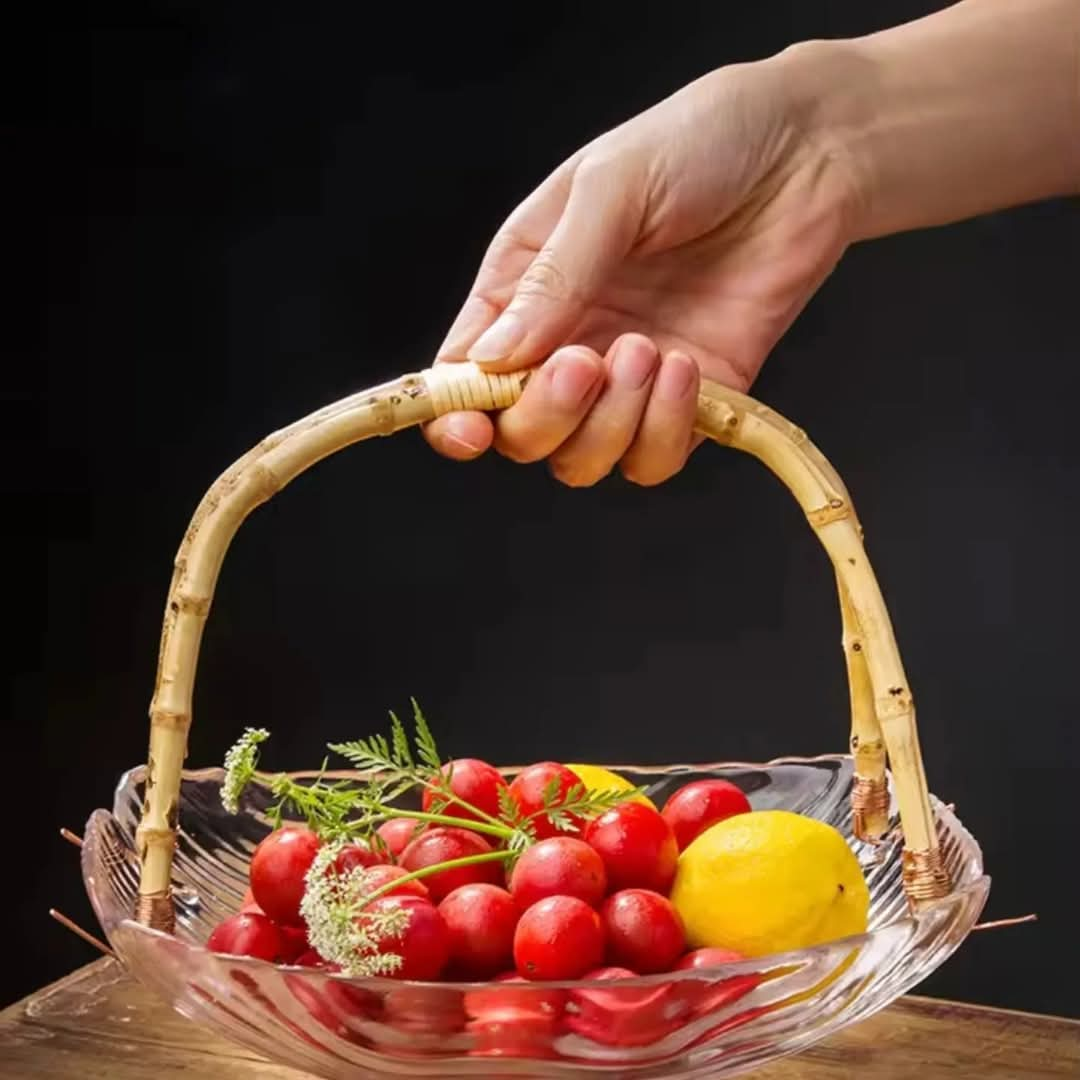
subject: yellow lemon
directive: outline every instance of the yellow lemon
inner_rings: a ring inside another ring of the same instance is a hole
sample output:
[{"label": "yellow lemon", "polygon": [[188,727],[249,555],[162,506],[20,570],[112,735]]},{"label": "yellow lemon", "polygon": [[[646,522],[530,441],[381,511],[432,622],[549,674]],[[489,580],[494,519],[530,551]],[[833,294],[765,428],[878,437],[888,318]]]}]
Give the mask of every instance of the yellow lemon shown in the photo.
[{"label": "yellow lemon", "polygon": [[[630,790],[637,786],[625,778],[602,767],[588,764],[570,764],[566,767],[577,776],[587,791],[625,791]],[[655,806],[647,796],[639,795],[630,801],[641,802],[655,809]]]},{"label": "yellow lemon", "polygon": [[736,815],[706,829],[682,852],[670,898],[683,920],[691,948],[712,947],[731,949],[749,957],[804,948],[866,931],[870,895],[858,860],[838,830],[822,822],[787,811],[765,810]]}]

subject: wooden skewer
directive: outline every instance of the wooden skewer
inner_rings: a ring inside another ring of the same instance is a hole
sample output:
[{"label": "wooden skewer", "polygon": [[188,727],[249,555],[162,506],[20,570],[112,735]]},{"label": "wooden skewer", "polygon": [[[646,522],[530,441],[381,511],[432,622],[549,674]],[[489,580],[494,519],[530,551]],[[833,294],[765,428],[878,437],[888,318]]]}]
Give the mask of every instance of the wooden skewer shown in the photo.
[{"label": "wooden skewer", "polygon": [[55,909],[49,909],[49,914],[53,919],[110,958],[116,959],[116,955],[111,948],[95,936],[84,930],[66,916]]},{"label": "wooden skewer", "polygon": [[67,828],[61,828],[60,833],[61,837],[80,849],[83,843],[82,838]]}]

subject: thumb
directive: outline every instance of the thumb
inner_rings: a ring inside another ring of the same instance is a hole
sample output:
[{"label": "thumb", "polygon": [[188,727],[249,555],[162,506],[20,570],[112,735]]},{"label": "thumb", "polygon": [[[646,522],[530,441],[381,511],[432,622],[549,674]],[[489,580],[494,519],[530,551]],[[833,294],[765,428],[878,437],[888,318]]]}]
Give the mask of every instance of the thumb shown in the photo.
[{"label": "thumb", "polygon": [[546,242],[520,277],[504,310],[468,351],[467,359],[495,370],[512,370],[538,363],[566,342],[616,264],[633,248],[641,218],[641,194],[610,168],[596,168],[586,163],[578,167],[562,214]]}]

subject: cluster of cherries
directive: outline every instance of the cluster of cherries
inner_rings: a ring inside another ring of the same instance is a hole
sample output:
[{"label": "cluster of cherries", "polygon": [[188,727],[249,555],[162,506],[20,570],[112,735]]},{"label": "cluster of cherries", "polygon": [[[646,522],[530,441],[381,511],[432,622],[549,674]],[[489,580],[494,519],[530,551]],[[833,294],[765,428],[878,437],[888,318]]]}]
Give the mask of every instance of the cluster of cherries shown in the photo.
[{"label": "cluster of cherries", "polygon": [[[523,852],[507,874],[506,861],[494,859],[439,869],[395,886],[393,882],[420,870],[496,851],[488,836],[469,827],[484,820],[453,803],[444,806],[437,790],[424,791],[423,808],[461,821],[460,826],[427,825],[405,816],[384,822],[375,843],[355,842],[343,848],[334,864],[338,874],[365,867],[365,889],[383,889],[364,911],[408,910],[404,930],[379,942],[379,950],[402,958],[394,978],[423,981],[450,980],[512,982],[620,978],[716,965],[743,958],[718,948],[688,951],[681,918],[667,896],[675,877],[680,851],[711,824],[751,808],[740,788],[718,778],[691,782],[675,792],[660,811],[641,799],[626,800],[588,820],[572,820],[576,832],[561,831],[542,811],[552,807],[551,792],[558,786],[556,804],[581,783],[570,768],[548,761],[524,769],[509,785],[494,767],[477,759],[458,759],[448,774],[453,795],[492,818],[499,818],[501,790],[535,826],[536,841]],[[250,889],[240,911],[217,926],[206,944],[215,953],[252,956],[276,963],[334,970],[309,945],[300,910],[306,875],[322,843],[310,829],[290,824],[269,834],[256,849],[250,865]]]}]

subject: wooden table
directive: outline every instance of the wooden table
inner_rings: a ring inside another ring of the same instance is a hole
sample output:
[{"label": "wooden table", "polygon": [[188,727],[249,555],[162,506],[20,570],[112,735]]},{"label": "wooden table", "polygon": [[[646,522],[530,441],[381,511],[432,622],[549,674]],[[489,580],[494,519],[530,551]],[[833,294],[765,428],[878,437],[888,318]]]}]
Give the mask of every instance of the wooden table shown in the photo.
[{"label": "wooden table", "polygon": [[[179,1075],[188,1080],[301,1080],[301,1072],[273,1065],[199,1028],[143,993],[113,960],[102,959],[0,1012],[0,1078],[90,1080],[157,1080],[164,1075]],[[931,1080],[965,1078],[984,1080],[1032,1080],[1080,1077],[1080,1022],[909,997],[882,1013],[797,1056],[754,1072],[755,1080],[834,1080],[849,1076],[864,1080]]]}]

